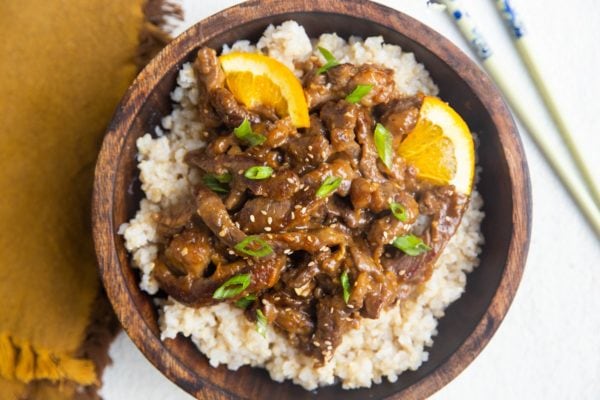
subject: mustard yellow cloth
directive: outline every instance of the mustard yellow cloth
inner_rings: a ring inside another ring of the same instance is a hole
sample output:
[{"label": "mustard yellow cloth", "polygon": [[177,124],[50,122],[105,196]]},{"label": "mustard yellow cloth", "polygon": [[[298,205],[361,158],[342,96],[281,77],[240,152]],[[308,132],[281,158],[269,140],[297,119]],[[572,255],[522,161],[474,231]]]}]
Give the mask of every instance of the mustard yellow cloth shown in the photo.
[{"label": "mustard yellow cloth", "polygon": [[[90,230],[89,210],[94,163],[104,130],[118,101],[136,74],[135,58],[143,23],[142,0],[0,0],[0,303],[0,399],[37,398],[47,400],[72,398],[74,385],[89,385],[97,383],[99,378],[93,361],[81,357],[81,351],[99,287]],[[44,385],[30,385],[34,381]]]}]

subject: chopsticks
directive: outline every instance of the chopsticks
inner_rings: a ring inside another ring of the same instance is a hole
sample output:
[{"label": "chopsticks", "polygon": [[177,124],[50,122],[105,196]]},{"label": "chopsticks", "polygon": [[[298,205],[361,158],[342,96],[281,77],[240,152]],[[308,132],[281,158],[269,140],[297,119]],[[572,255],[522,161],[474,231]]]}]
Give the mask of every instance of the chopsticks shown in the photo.
[{"label": "chopsticks", "polygon": [[527,110],[527,107],[508,82],[491,48],[474,21],[459,0],[436,0],[432,2],[445,5],[447,12],[478,56],[483,66],[501,90],[512,109],[522,123],[553,170],[587,219],[596,234],[600,239],[600,196],[595,186],[591,175],[578,152],[565,122],[562,117],[547,88],[531,55],[523,24],[516,14],[509,1],[505,0],[495,0],[498,9],[512,34],[517,48],[548,110],[551,115],[580,174],[588,186],[589,194],[579,179],[573,179],[562,166],[557,155],[545,138],[545,134]]},{"label": "chopsticks", "polygon": [[530,43],[527,37],[527,31],[515,8],[512,4],[510,0],[496,0],[495,3],[498,11],[511,35],[514,44],[533,82],[564,142],[566,148],[578,169],[581,176],[584,180],[597,207],[600,207],[600,194],[592,176],[577,148],[573,138],[564,119],[547,86],[532,55],[530,48]]}]

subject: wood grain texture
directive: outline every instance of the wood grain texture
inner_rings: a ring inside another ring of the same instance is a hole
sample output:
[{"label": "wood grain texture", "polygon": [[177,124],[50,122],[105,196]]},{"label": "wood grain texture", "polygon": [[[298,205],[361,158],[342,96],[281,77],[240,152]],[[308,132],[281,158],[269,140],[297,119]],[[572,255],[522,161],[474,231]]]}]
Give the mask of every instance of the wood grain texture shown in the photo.
[{"label": "wood grain texture", "polygon": [[[109,297],[125,329],[135,343],[154,365],[182,388],[199,399],[360,399],[418,399],[427,397],[450,381],[470,363],[489,341],[504,317],[516,292],[524,268],[530,235],[531,202],[528,169],[518,134],[507,108],[490,79],[457,48],[437,33],[404,14],[377,4],[360,0],[305,0],[292,2],[276,0],[254,0],[233,7],[208,18],[195,25],[168,45],[140,74],[123,99],[107,132],[97,164],[93,203],[93,227],[100,272]],[[146,132],[150,132],[171,109],[169,93],[174,87],[178,67],[192,59],[199,46],[210,46],[216,48],[239,39],[256,40],[269,23],[277,24],[292,18],[304,26],[311,37],[334,31],[342,36],[357,35],[363,36],[382,35],[386,42],[400,45],[403,49],[414,52],[417,59],[425,65],[440,88],[440,96],[456,109],[479,136],[479,164],[483,169],[479,189],[485,201],[486,217],[482,227],[486,240],[479,268],[469,275],[466,293],[448,308],[445,317],[441,319],[429,359],[416,371],[405,372],[395,383],[384,382],[369,389],[343,391],[339,385],[308,392],[293,384],[273,382],[264,370],[244,367],[234,373],[223,367],[213,368],[189,340],[180,337],[160,342],[157,314],[150,297],[138,288],[138,274],[132,269],[122,238],[117,235],[118,227],[134,215],[142,195],[137,177],[135,140]]]}]

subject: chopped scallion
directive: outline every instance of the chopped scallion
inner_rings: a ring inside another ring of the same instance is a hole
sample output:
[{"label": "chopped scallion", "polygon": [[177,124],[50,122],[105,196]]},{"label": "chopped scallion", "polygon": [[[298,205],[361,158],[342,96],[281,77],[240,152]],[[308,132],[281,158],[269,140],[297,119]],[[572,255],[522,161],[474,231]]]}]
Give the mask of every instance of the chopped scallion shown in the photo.
[{"label": "chopped scallion", "polygon": [[249,286],[251,282],[251,276],[248,272],[247,274],[236,275],[228,280],[219,287],[214,293],[212,297],[219,300],[223,299],[227,299],[235,296],[239,294],[245,290]]},{"label": "chopped scallion", "polygon": [[268,166],[254,166],[249,168],[245,171],[244,176],[249,179],[256,180],[260,180],[269,178],[273,173],[273,169]]},{"label": "chopped scallion", "polygon": [[395,239],[392,245],[399,249],[405,253],[410,256],[418,256],[430,250],[432,248],[425,244],[422,239],[412,234],[401,236]]},{"label": "chopped scallion", "polygon": [[266,337],[267,329],[267,325],[268,323],[266,318],[262,311],[259,308],[256,312],[256,331],[264,337]]},{"label": "chopped scallion", "polygon": [[407,210],[406,209],[402,204],[394,202],[390,203],[390,209],[392,213],[396,218],[402,222],[406,222],[408,218]]},{"label": "chopped scallion", "polygon": [[316,195],[319,199],[327,196],[334,192],[340,185],[343,179],[339,177],[329,176],[324,181],[322,185],[317,189]]},{"label": "chopped scallion", "polygon": [[257,299],[256,295],[250,294],[238,300],[234,303],[236,307],[243,309],[245,309]]},{"label": "chopped scallion", "polygon": [[244,120],[239,126],[234,129],[234,134],[237,138],[246,142],[251,146],[260,145],[266,141],[266,136],[253,132],[250,122],[245,118]]},{"label": "chopped scallion", "polygon": [[322,54],[326,61],[326,63],[317,70],[317,74],[321,74],[338,65],[339,65],[339,63],[335,58],[331,52],[325,48],[321,47],[318,47],[319,50],[321,54]]},{"label": "chopped scallion", "polygon": [[373,87],[373,85],[369,84],[364,85],[360,84],[344,99],[348,102],[352,104],[358,103],[361,99],[371,91]]},{"label": "chopped scallion", "polygon": [[374,138],[375,144],[378,154],[380,158],[387,167],[391,169],[393,161],[393,152],[392,135],[382,124],[378,123],[376,126],[374,133]]},{"label": "chopped scallion", "polygon": [[343,291],[343,297],[346,304],[348,303],[350,296],[350,284],[349,280],[348,273],[349,272],[345,271],[340,275],[340,280],[342,285]]},{"label": "chopped scallion", "polygon": [[229,193],[229,187],[227,184],[232,180],[231,174],[227,173],[219,175],[212,174],[208,174],[204,175],[202,179],[204,184],[210,189],[218,193]]},{"label": "chopped scallion", "polygon": [[270,245],[258,236],[252,235],[254,236],[249,236],[234,246],[234,249],[240,252],[250,256],[257,257],[263,257],[271,254],[273,250]]}]

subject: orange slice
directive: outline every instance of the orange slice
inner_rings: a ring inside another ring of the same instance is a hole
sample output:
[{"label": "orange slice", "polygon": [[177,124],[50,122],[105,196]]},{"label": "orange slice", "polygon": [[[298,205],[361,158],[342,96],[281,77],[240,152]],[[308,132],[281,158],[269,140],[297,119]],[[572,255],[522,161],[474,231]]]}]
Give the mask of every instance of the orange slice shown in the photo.
[{"label": "orange slice", "polygon": [[251,109],[260,106],[272,107],[281,118],[289,115],[295,127],[308,127],[310,124],[307,104],[301,84],[291,70],[277,60],[260,54],[237,52],[233,52],[228,54],[220,56],[219,60],[225,73],[227,86],[237,100]]},{"label": "orange slice", "polygon": [[437,97],[426,96],[419,112],[418,122],[412,132],[408,134],[399,147],[399,154],[405,161],[417,168],[417,176],[438,185],[454,185],[458,192],[469,195],[472,189],[475,165],[474,142],[470,131],[466,123],[455,110]]}]

